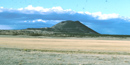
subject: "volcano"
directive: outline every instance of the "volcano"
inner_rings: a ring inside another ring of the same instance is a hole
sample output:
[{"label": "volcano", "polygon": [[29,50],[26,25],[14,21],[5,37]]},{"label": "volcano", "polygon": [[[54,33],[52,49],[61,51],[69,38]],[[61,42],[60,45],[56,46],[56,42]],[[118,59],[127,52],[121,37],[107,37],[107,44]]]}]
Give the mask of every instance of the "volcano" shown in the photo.
[{"label": "volcano", "polygon": [[63,21],[51,27],[53,30],[60,32],[73,33],[80,33],[93,34],[100,34],[90,28],[81,23],[82,22],[77,21],[73,21],[67,20],[69,21]]},{"label": "volcano", "polygon": [[98,33],[85,25],[78,21],[73,21],[69,20],[67,21],[63,21],[49,28],[29,28],[26,30],[36,30],[49,31],[47,32],[51,31],[49,32],[60,33],[75,33],[88,34],[100,34]]}]

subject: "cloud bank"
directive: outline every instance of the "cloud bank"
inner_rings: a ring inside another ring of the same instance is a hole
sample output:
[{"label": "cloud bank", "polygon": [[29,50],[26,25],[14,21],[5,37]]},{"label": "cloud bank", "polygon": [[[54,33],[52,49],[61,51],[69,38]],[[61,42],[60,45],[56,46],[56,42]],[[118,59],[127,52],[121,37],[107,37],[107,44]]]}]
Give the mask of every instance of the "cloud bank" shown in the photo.
[{"label": "cloud bank", "polygon": [[119,34],[130,35],[130,28],[129,30],[130,22],[130,18],[121,16],[120,15],[115,13],[109,14],[104,14],[101,12],[89,13],[91,12],[77,12],[70,9],[64,9],[61,7],[60,6],[56,7],[49,8],[39,7],[41,6],[37,7],[33,7],[32,5],[30,5],[24,8],[12,9],[14,8],[7,9],[9,8],[0,7],[0,29],[18,29],[33,28],[50,27],[62,21],[67,20],[71,20],[76,21],[76,20],[80,21],[84,24],[98,32],[102,34]]}]

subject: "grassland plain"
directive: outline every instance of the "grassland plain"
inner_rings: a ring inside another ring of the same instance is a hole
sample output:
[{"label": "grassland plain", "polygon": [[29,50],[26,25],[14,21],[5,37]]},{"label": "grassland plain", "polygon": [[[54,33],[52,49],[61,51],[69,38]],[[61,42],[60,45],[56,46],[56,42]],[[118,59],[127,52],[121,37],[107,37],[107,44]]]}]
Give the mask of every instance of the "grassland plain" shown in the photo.
[{"label": "grassland plain", "polygon": [[101,37],[95,38],[75,38],[71,37],[67,38],[55,37],[44,37],[36,36],[38,37],[28,36],[19,36],[1,35],[0,38],[0,64],[3,65],[130,65],[130,43],[129,38],[108,38],[108,39],[110,40],[103,40],[107,38],[99,38]]}]

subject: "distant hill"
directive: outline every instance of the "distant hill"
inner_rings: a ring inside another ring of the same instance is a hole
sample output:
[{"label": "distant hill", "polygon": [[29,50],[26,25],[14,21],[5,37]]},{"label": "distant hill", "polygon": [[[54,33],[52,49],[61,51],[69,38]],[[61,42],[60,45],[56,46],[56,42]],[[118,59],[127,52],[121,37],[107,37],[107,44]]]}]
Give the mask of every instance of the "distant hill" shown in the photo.
[{"label": "distant hill", "polygon": [[92,34],[100,34],[90,28],[86,26],[78,21],[73,21],[67,20],[69,21],[63,21],[49,28],[28,28],[28,30],[37,30],[50,31],[56,32],[67,33],[79,33]]},{"label": "distant hill", "polygon": [[97,32],[91,29],[78,21],[71,21],[67,20],[69,21],[63,21],[51,27],[53,29],[57,31],[69,33],[80,33],[93,34],[99,34]]},{"label": "distant hill", "polygon": [[78,36],[93,35],[93,33],[95,37],[95,34],[100,34],[90,28],[86,26],[78,21],[73,21],[67,20],[69,21],[63,21],[49,28],[29,28],[21,30],[0,30],[0,35],[24,35],[39,36],[67,36],[65,37],[74,36]]},{"label": "distant hill", "polygon": [[90,37],[116,37],[123,38],[130,37],[130,35],[114,35],[104,34],[100,34],[97,32],[93,30],[85,25],[78,21],[73,21],[67,20],[69,21],[63,21],[51,27],[39,28],[30,28],[19,30],[0,30],[0,35],[22,35],[37,36],[45,36],[60,37],[87,37],[85,36]]}]

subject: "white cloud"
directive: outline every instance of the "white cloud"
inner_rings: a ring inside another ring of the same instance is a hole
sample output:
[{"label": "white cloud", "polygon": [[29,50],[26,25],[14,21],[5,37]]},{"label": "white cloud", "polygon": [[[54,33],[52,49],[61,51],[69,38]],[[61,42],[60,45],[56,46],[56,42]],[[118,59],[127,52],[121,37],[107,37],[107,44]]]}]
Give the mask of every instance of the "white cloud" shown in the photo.
[{"label": "white cloud", "polygon": [[57,7],[52,7],[52,10],[57,10],[62,11],[63,9],[63,8],[59,6]]},{"label": "white cloud", "polygon": [[31,5],[28,6],[24,8],[20,8],[19,10],[24,10],[22,9],[29,10],[37,11],[41,12],[45,12],[49,11],[49,8],[38,7],[34,7]]},{"label": "white cloud", "polygon": [[81,11],[77,12],[80,14],[84,14],[85,13]]},{"label": "white cloud", "polygon": [[0,12],[4,12],[1,10],[5,7],[0,7]]},{"label": "white cloud", "polygon": [[59,13],[63,13],[67,11],[68,10],[63,10],[63,8],[59,6],[57,7],[53,7],[50,9],[51,11]]},{"label": "white cloud", "polygon": [[35,20],[29,21],[31,20],[27,21],[23,21],[26,22],[34,22],[32,23],[37,22],[41,22],[46,23],[46,21],[41,19],[37,19]]},{"label": "white cloud", "polygon": [[[60,6],[49,8],[39,7],[41,6],[34,7],[31,5],[28,6],[24,8],[12,9],[13,8],[7,9],[3,7],[0,7],[0,12],[6,11],[11,12],[17,12],[27,14],[49,14],[53,13],[62,14],[66,13],[69,14],[74,14],[78,13],[84,15],[89,15],[95,18],[95,19],[104,20],[110,19],[119,18],[126,20],[126,19],[127,18],[127,20],[130,19],[130,18],[127,17],[121,17],[120,15],[115,13],[109,14],[104,14],[101,12],[96,12],[92,13],[88,12],[81,12],[83,11],[77,12],[70,9],[64,9],[61,7]],[[35,22],[34,20],[33,22]]]},{"label": "white cloud", "polygon": [[35,8],[31,6],[33,5],[28,5],[30,6],[25,7],[25,9],[30,10],[34,10]]},{"label": "white cloud", "polygon": [[30,14],[34,14],[32,13],[38,12],[42,14],[55,12],[58,13],[65,13],[70,12],[68,13],[73,13],[75,12],[70,9],[66,9],[65,11],[62,7],[59,6],[50,8],[45,8],[41,7],[37,6],[39,7],[34,7],[31,5],[28,6],[24,8],[22,8],[16,9],[24,13],[28,13],[27,12]]},{"label": "white cloud", "polygon": [[66,21],[64,20],[44,20],[40,19],[37,19],[33,20],[29,20],[28,21],[26,20],[22,22],[28,23],[26,22],[32,23],[30,22],[36,23],[34,22],[39,22],[48,23],[46,22],[51,23],[58,23],[62,21]]},{"label": "white cloud", "polygon": [[84,13],[90,15],[93,14],[89,12],[86,12]]},{"label": "white cloud", "polygon": [[0,7],[2,9],[5,7]]},{"label": "white cloud", "polygon": [[99,20],[103,20],[116,18],[120,18],[119,14],[114,13],[110,14],[102,14],[102,12],[94,12],[96,13],[85,12],[86,14],[91,15],[94,17],[98,18]]},{"label": "white cloud", "polygon": [[20,11],[24,9],[22,8],[17,9],[20,10]]},{"label": "white cloud", "polygon": [[[101,12],[96,12],[92,13],[88,12],[83,12],[81,11],[77,13],[81,14],[85,14],[90,15],[100,20],[104,20],[117,18],[121,18],[122,20],[122,17],[118,14],[114,13],[110,14],[104,14]],[[124,16],[123,19],[125,19]]]},{"label": "white cloud", "polygon": [[38,19],[34,21],[42,22],[46,23],[47,22],[41,19]]}]

